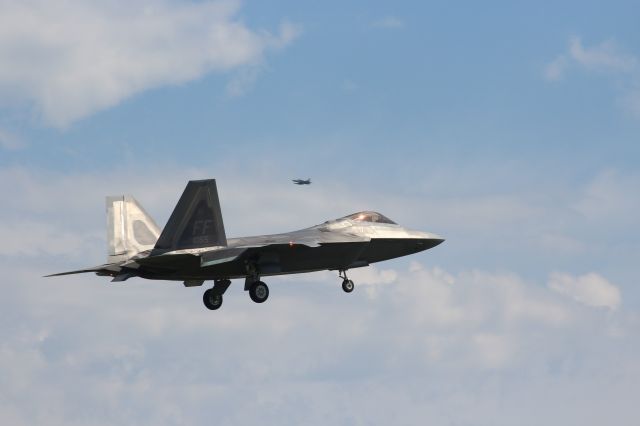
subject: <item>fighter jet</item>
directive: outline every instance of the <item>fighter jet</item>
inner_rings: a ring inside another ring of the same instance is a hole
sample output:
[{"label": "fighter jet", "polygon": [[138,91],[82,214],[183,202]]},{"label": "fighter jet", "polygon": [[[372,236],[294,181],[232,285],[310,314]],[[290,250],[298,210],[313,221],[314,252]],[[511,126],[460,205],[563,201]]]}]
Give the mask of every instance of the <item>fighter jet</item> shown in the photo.
[{"label": "fighter jet", "polygon": [[311,179],[309,178],[305,180],[301,179],[293,179],[294,184],[299,185],[307,185],[311,184]]},{"label": "fighter jet", "polygon": [[233,279],[244,279],[244,289],[255,303],[264,303],[269,295],[269,288],[261,279],[265,276],[292,274],[324,270],[335,270],[342,281],[342,289],[348,293],[353,292],[354,284],[347,276],[347,271],[381,261],[419,252],[436,246],[445,240],[435,234],[406,229],[379,213],[371,211],[363,211],[301,230],[280,234],[232,238],[226,237],[215,179],[189,181],[166,225],[162,231],[132,196],[110,196],[106,198],[108,252],[107,263],[94,267],[48,275],[53,276],[93,272],[100,276],[110,276],[115,283],[134,277],[156,280],[182,281],[186,287],[201,286],[207,280],[213,281],[213,287],[204,291],[203,302],[208,309],[215,310],[221,307],[224,294]]}]

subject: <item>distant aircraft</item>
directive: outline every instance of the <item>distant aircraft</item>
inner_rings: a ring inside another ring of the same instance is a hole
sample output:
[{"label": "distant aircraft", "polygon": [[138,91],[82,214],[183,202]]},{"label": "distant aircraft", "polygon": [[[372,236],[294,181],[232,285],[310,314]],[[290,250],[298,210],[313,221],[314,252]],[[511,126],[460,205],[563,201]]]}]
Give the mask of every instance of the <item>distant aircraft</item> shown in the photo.
[{"label": "distant aircraft", "polygon": [[299,185],[307,185],[311,184],[311,179],[309,178],[305,180],[301,179],[293,179],[294,184]]},{"label": "distant aircraft", "polygon": [[132,277],[160,280],[182,281],[186,287],[199,286],[206,280],[213,280],[214,286],[204,292],[203,299],[205,306],[212,311],[221,307],[224,294],[233,279],[245,278],[244,289],[255,303],[261,303],[267,300],[270,290],[260,277],[325,270],[338,270],[344,292],[353,292],[354,284],[345,274],[349,269],[367,266],[372,263],[419,252],[436,246],[445,240],[434,234],[410,230],[402,227],[379,213],[368,211],[360,212],[301,230],[280,234],[235,238],[226,238],[215,179],[189,182],[162,232],[138,202],[132,196],[111,196],[106,199],[107,214],[108,254],[107,263],[99,266],[49,275],[54,276],[91,272],[101,276],[110,276],[114,282],[124,281]]}]

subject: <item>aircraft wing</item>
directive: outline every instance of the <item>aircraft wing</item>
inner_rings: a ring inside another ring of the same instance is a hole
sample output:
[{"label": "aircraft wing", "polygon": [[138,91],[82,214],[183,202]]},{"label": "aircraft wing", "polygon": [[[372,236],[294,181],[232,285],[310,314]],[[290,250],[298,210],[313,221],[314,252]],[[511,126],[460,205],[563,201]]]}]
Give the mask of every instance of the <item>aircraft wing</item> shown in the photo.
[{"label": "aircraft wing", "polygon": [[315,248],[323,245],[345,243],[359,243],[354,245],[358,251],[370,242],[370,238],[353,235],[337,235],[328,233],[324,235],[299,233],[297,234],[282,234],[263,238],[257,241],[240,241],[238,246],[222,248],[200,254],[200,267],[211,266],[258,256],[262,253],[268,253],[276,251],[290,249],[291,247],[302,246],[310,248]]}]

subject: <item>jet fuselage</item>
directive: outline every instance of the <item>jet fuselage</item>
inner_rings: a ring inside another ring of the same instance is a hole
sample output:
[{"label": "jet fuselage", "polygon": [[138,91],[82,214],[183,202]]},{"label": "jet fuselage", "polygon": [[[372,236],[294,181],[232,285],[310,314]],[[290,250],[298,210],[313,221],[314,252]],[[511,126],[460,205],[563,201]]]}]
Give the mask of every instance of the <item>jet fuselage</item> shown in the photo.
[{"label": "jet fuselage", "polygon": [[[188,262],[184,255],[195,255],[206,250],[209,256],[215,255],[216,247],[168,252],[154,258],[165,267],[172,264],[171,258],[175,257],[181,268],[170,272],[146,267],[137,270],[137,275],[149,279],[176,280],[207,280],[245,278],[247,274],[246,269],[247,262],[252,262],[258,267],[260,275],[265,276],[309,272],[323,270],[345,270],[415,253],[434,247],[444,241],[440,236],[430,233],[410,230],[394,223],[374,223],[345,218],[341,218],[308,228],[287,233],[236,238],[228,238],[226,247],[220,247],[221,252],[236,248],[249,248],[253,247],[261,249],[230,262],[219,262],[208,266],[195,256]],[[142,264],[148,263],[140,259]],[[265,247],[272,247],[268,251]]]}]

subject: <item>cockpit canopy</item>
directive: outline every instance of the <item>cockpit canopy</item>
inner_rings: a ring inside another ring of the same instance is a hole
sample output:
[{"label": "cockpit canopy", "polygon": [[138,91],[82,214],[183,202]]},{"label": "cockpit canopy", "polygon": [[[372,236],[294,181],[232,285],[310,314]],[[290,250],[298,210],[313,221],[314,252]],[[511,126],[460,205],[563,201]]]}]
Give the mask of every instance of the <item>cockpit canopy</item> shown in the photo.
[{"label": "cockpit canopy", "polygon": [[340,219],[347,219],[358,222],[382,223],[389,224],[397,224],[385,216],[379,213],[370,211],[362,211],[346,216]]}]

